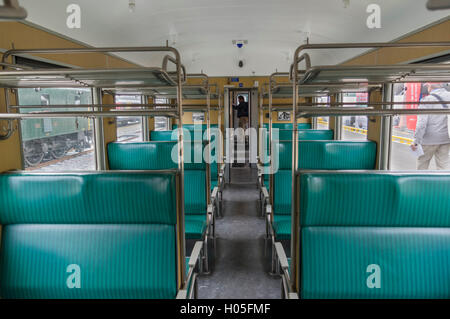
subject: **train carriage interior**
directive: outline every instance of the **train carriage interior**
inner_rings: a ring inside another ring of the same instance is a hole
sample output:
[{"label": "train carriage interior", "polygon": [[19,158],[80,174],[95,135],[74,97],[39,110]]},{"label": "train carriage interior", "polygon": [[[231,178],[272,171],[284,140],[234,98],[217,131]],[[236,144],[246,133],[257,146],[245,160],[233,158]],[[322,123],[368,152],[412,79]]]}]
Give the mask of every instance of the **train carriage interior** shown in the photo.
[{"label": "train carriage interior", "polygon": [[[291,299],[285,304],[300,305],[311,300],[373,300],[450,299],[450,0],[318,0],[314,1],[120,0],[0,0],[0,299],[87,300],[152,299]],[[251,313],[256,309],[242,306],[235,313]]]}]

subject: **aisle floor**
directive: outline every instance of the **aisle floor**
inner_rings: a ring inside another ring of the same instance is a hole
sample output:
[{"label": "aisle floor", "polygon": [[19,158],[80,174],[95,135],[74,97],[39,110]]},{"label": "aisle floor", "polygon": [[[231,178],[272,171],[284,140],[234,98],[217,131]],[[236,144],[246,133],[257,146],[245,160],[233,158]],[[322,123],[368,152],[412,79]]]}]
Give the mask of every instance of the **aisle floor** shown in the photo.
[{"label": "aisle floor", "polygon": [[264,256],[265,221],[259,217],[259,192],[257,186],[257,171],[248,167],[237,167],[231,169],[231,184],[226,185],[223,194],[223,218],[216,221],[217,245],[217,253],[215,266],[211,275],[199,277],[198,286],[198,298],[222,299],[226,298],[249,299],[270,299],[281,298],[281,281],[279,277],[273,277],[268,274],[270,262],[270,256]]}]

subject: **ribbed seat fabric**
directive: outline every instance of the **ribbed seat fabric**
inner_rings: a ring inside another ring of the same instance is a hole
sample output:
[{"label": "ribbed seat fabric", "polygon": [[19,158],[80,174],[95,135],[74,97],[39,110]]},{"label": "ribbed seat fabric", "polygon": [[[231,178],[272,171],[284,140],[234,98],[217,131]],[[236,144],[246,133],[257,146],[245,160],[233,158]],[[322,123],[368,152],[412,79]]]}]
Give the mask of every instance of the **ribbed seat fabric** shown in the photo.
[{"label": "ribbed seat fabric", "polygon": [[10,173],[0,175],[0,222],[3,226],[2,232],[0,258],[0,294],[1,298],[54,299],[81,298],[174,298],[177,290],[176,251],[176,173],[96,173],[46,174]]},{"label": "ribbed seat fabric", "polygon": [[[301,141],[299,144],[299,169],[336,170],[367,170],[374,169],[376,160],[376,145],[372,142],[334,141]],[[274,217],[280,215],[289,215],[289,221],[291,214],[292,192],[292,142],[288,141],[281,141],[274,144],[275,150],[279,155],[278,159],[274,156],[274,161],[278,161],[278,170],[274,175],[274,196],[273,211]],[[282,236],[283,239],[289,239],[291,230],[287,223],[280,223],[274,218],[274,229],[276,237]],[[279,230],[283,230],[283,234],[278,233]]]},{"label": "ribbed seat fabric", "polygon": [[[185,222],[186,238],[191,239],[201,239],[205,233],[206,227],[206,215],[207,211],[206,198],[206,164],[203,157],[203,148],[206,142],[195,142],[184,144],[184,153],[185,157],[184,170],[184,191],[185,213]],[[116,170],[139,170],[166,168],[177,168],[177,163],[174,163],[171,157],[173,149],[177,147],[177,142],[149,142],[127,143],[112,143],[108,144],[108,153],[110,168]],[[193,218],[189,219],[189,215],[201,215]],[[203,223],[199,220],[203,218]]]},{"label": "ribbed seat fabric", "polygon": [[384,173],[343,173],[335,172],[325,173],[311,173],[300,174],[301,258],[301,286],[302,298],[445,298],[450,298],[450,193],[450,175],[410,173],[406,174]]}]

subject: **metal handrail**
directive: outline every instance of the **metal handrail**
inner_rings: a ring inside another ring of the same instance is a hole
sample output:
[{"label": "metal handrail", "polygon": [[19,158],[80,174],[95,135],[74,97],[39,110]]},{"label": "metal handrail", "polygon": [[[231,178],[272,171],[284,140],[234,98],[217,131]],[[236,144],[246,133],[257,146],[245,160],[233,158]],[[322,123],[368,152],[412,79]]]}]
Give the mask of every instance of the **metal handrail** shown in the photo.
[{"label": "metal handrail", "polygon": [[304,108],[298,109],[298,113],[295,118],[305,117],[304,118],[319,116],[343,116],[354,115],[377,116],[383,116],[406,115],[420,115],[424,114],[437,115],[441,115],[445,114],[450,115],[450,109],[443,109],[445,108],[437,109],[389,109],[381,110],[366,108],[367,107],[361,108],[326,108],[324,107],[320,108],[317,107],[313,108]]},{"label": "metal handrail", "polygon": [[295,71],[299,72],[298,65],[302,60],[306,60],[310,57],[304,55],[300,56],[300,53],[305,50],[314,49],[312,50],[333,49],[362,49],[366,48],[368,49],[391,48],[401,48],[424,47],[450,47],[450,42],[397,42],[395,43],[335,43],[313,44],[305,44],[298,47],[295,51],[294,56],[294,60],[291,71],[291,76],[292,80],[296,80],[298,75]]},{"label": "metal handrail", "polygon": [[[169,55],[165,55],[163,59],[162,65],[162,69],[168,74],[167,65],[169,61],[177,65],[178,61]],[[186,82],[187,75],[186,73],[186,69],[184,65],[182,64],[181,63],[181,68],[183,71],[183,82]]]},{"label": "metal handrail", "polygon": [[101,118],[106,117],[134,117],[147,116],[152,117],[157,116],[178,117],[178,110],[171,111],[163,110],[140,110],[138,111],[85,111],[51,112],[41,112],[19,113],[0,113],[0,119],[6,120],[7,119],[19,119],[42,118],[60,118],[83,117]]}]

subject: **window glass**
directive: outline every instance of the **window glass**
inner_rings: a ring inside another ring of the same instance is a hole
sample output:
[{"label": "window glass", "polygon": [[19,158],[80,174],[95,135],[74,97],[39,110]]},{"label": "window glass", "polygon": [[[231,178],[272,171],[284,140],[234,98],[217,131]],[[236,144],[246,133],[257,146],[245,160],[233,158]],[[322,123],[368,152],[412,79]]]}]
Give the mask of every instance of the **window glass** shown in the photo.
[{"label": "window glass", "polygon": [[[329,117],[318,117],[317,120],[317,129],[321,130],[322,129],[329,129]],[[325,97],[318,97],[316,98],[316,102],[321,103],[329,103],[329,97],[327,96]],[[324,105],[321,105],[321,107],[324,107]]]},{"label": "window glass", "polygon": [[[25,170],[50,171],[73,170],[95,170],[95,164],[93,130],[93,120],[85,118],[44,118],[42,119],[29,119],[21,121],[21,131],[24,165]],[[43,89],[21,88],[18,92],[19,106],[52,105],[76,105],[92,103],[91,89],[73,89],[69,88],[51,89]],[[59,108],[55,109],[23,108],[20,113],[26,113],[36,111],[86,111],[90,108]]]},{"label": "window glass", "polygon": [[[158,116],[154,118],[155,126],[155,131],[162,131],[169,130],[169,119],[166,117],[160,116]],[[168,104],[169,102],[169,100],[165,98],[155,98],[155,104]],[[159,106],[161,107],[156,106],[156,108],[168,108],[165,106]]]},{"label": "window glass", "polygon": [[[367,116],[343,116],[342,119],[342,140],[366,140],[367,138],[368,119]],[[354,102],[368,102],[368,93],[343,93],[343,102],[349,103]],[[344,107],[367,107],[367,105],[353,105],[344,105]]]},{"label": "window glass", "polygon": [[[116,124],[117,122],[117,141],[124,142],[132,142],[143,141],[143,136],[142,117],[117,117]],[[116,104],[141,104],[141,95],[116,95],[115,100]],[[128,107],[122,109],[131,110],[139,110],[141,107],[132,108]],[[117,107],[117,109],[121,109],[121,107]]]},{"label": "window glass", "polygon": [[[392,118],[392,140],[390,164],[391,169],[396,170],[406,170],[427,169],[431,170],[442,169],[450,169],[449,163],[450,141],[448,134],[448,115],[403,115],[401,116],[396,116]],[[450,101],[450,95],[448,83],[399,83],[394,85],[394,100],[399,102],[438,101],[438,98],[444,101]],[[404,105],[394,105],[394,108],[402,109],[421,108],[441,108],[446,106],[440,105],[430,105],[406,104]],[[415,143],[415,137],[417,133],[418,148],[414,152],[410,146]]]}]

